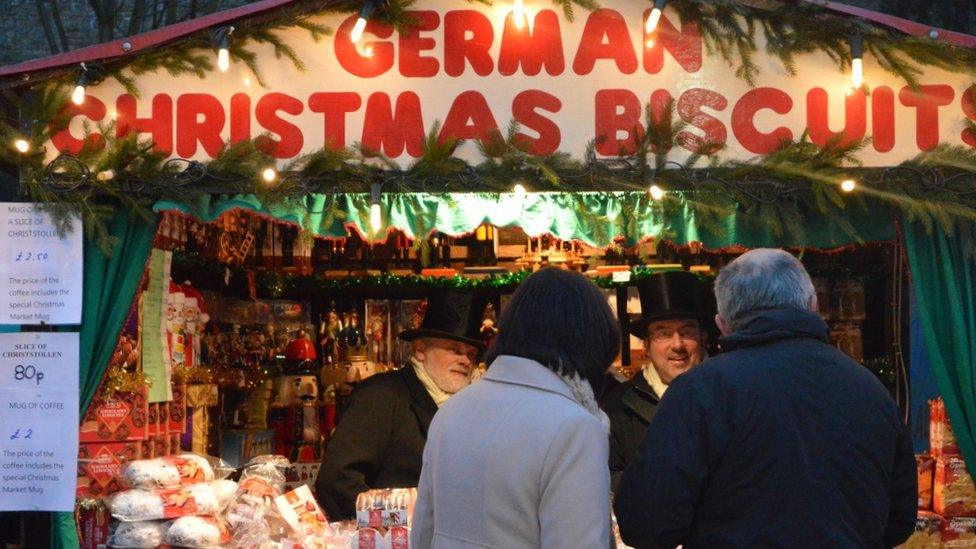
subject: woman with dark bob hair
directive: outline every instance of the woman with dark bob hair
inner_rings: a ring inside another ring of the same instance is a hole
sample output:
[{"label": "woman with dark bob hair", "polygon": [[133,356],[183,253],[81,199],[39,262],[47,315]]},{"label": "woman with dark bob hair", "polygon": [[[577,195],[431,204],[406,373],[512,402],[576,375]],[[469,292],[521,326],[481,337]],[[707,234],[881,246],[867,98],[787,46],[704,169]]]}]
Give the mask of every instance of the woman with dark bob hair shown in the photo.
[{"label": "woman with dark bob hair", "polygon": [[485,547],[513,549],[546,547],[607,548],[611,543],[608,455],[608,421],[595,402],[604,376],[618,352],[621,337],[618,324],[603,294],[584,275],[547,267],[524,280],[501,316],[498,334],[484,359],[490,366],[482,379],[454,395],[437,413],[431,425],[426,443],[411,536],[411,546],[419,549]]}]

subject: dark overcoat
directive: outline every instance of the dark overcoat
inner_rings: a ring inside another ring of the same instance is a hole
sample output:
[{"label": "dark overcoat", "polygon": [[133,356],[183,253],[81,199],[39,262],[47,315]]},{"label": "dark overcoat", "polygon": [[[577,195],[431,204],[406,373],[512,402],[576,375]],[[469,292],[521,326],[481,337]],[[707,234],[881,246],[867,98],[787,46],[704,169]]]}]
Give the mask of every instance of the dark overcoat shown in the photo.
[{"label": "dark overcoat", "polygon": [[411,365],[399,370],[376,375],[361,383],[351,394],[349,406],[328,443],[323,461],[316,480],[316,495],[331,521],[354,518],[356,497],[361,492],[375,488],[415,487],[419,480],[422,462],[422,454],[430,423],[438,408],[417,377]]},{"label": "dark overcoat", "polygon": [[638,372],[633,378],[610,389],[603,399],[602,406],[610,421],[609,462],[612,489],[616,489],[621,473],[636,455],[638,447],[656,411],[659,400],[642,374]]},{"label": "dark overcoat", "polygon": [[672,547],[681,544],[688,549],[726,547],[779,547],[802,548],[845,547],[874,548],[891,547],[904,541],[913,531],[917,511],[916,470],[910,435],[890,394],[872,373],[827,343],[827,324],[815,313],[793,309],[761,310],[744,319],[742,329],[720,341],[724,352],[675,379],[661,401],[636,457],[621,476],[614,505],[623,541],[636,548]]}]

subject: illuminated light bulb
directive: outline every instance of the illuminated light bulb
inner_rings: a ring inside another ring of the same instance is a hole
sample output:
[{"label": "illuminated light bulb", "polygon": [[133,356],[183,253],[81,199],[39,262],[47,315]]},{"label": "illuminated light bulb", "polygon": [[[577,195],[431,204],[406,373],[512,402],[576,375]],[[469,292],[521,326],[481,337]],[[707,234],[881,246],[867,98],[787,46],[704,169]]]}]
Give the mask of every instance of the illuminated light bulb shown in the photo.
[{"label": "illuminated light bulb", "polygon": [[250,77],[244,77],[243,82],[244,86],[246,87],[250,87],[252,82]]},{"label": "illuminated light bulb", "polygon": [[225,48],[218,49],[217,65],[221,72],[228,72],[230,65],[230,59],[229,50]]},{"label": "illuminated light bulb", "polygon": [[863,63],[861,58],[853,58],[852,61],[852,71],[851,75],[852,79],[852,85],[855,89],[859,89],[863,84]]},{"label": "illuminated light bulb", "polygon": [[374,55],[374,50],[372,45],[366,45],[366,46],[362,48],[362,56],[368,58],[372,58]]},{"label": "illuminated light bulb", "polygon": [[662,10],[655,6],[649,14],[647,19],[645,23],[645,32],[648,34],[653,33],[656,29],[659,23],[662,14]]},{"label": "illuminated light bulb", "polygon": [[358,42],[361,40],[367,24],[367,19],[361,15],[357,20],[350,34],[350,38],[353,43]]},{"label": "illuminated light bulb", "polygon": [[661,200],[664,196],[665,192],[659,185],[654,184],[650,186],[649,191],[650,195],[653,200],[657,201]]},{"label": "illuminated light bulb", "polygon": [[645,43],[646,48],[650,49],[654,47],[655,41],[653,38],[649,38]]},{"label": "illuminated light bulb", "polygon": [[382,222],[381,213],[381,208],[380,204],[373,203],[375,204],[371,204],[370,213],[370,221],[371,227],[374,232],[378,231],[381,227]]},{"label": "illuminated light bulb", "polygon": [[841,182],[841,190],[848,193],[852,192],[857,187],[856,181],[852,179],[847,179]]},{"label": "illuminated light bulb", "polygon": [[23,153],[27,153],[30,149],[30,145],[28,141],[24,139],[16,139],[14,142],[14,147],[18,152]]},{"label": "illuminated light bulb", "polygon": [[264,181],[269,183],[274,182],[277,177],[277,173],[274,168],[268,168],[264,169],[262,173],[262,177]]},{"label": "illuminated light bulb", "polygon": [[115,171],[110,169],[100,172],[96,175],[96,179],[100,181],[112,181],[115,177]]},{"label": "illuminated light bulb", "polygon": [[371,204],[370,209],[370,223],[373,233],[377,232],[381,227],[382,223],[381,210],[381,200],[382,186],[378,183],[372,183],[370,189],[370,199]]},{"label": "illuminated light bulb", "polygon": [[80,84],[75,86],[71,98],[72,102],[76,105],[82,105],[85,100],[85,86]]},{"label": "illuminated light bulb", "polygon": [[513,17],[515,25],[517,29],[521,29],[525,18],[524,9],[524,0],[514,0],[513,5]]},{"label": "illuminated light bulb", "polygon": [[526,195],[527,191],[525,187],[521,184],[516,184],[513,188],[513,193],[518,197],[523,197]]}]

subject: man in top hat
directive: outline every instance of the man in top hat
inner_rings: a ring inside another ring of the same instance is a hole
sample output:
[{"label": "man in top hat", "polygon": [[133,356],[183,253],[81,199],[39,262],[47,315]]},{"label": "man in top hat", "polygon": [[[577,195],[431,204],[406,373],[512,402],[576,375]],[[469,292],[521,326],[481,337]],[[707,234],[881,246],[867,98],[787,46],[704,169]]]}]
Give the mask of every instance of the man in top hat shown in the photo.
[{"label": "man in top hat", "polygon": [[422,462],[422,453],[430,423],[437,410],[447,399],[470,383],[471,374],[484,347],[480,332],[486,301],[467,293],[445,290],[430,295],[421,327],[404,331],[397,337],[412,343],[411,363],[399,370],[376,375],[362,383],[352,392],[349,405],[331,437],[316,481],[317,497],[331,520],[354,518],[357,494],[372,489],[418,486]]},{"label": "man in top hat", "polygon": [[611,422],[610,443],[611,484],[614,489],[622,472],[633,459],[660,401],[672,380],[703,361],[705,357],[705,310],[703,285],[694,274],[680,270],[655,274],[637,283],[642,313],[629,321],[629,333],[643,340],[643,369],[631,379],[609,390],[604,398],[603,406]]}]

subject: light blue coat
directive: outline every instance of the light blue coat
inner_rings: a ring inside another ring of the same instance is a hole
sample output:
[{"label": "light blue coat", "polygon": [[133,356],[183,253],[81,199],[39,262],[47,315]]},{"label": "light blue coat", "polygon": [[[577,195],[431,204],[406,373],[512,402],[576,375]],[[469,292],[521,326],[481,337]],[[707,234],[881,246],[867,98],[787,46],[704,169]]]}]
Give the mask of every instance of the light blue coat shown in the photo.
[{"label": "light blue coat", "polygon": [[411,547],[415,549],[519,548],[572,549],[609,548],[611,541],[608,453],[608,436],[600,421],[574,400],[568,385],[555,373],[534,361],[514,356],[499,356],[482,379],[457,394],[441,407],[431,425],[424,451],[418,497],[413,516]]}]

